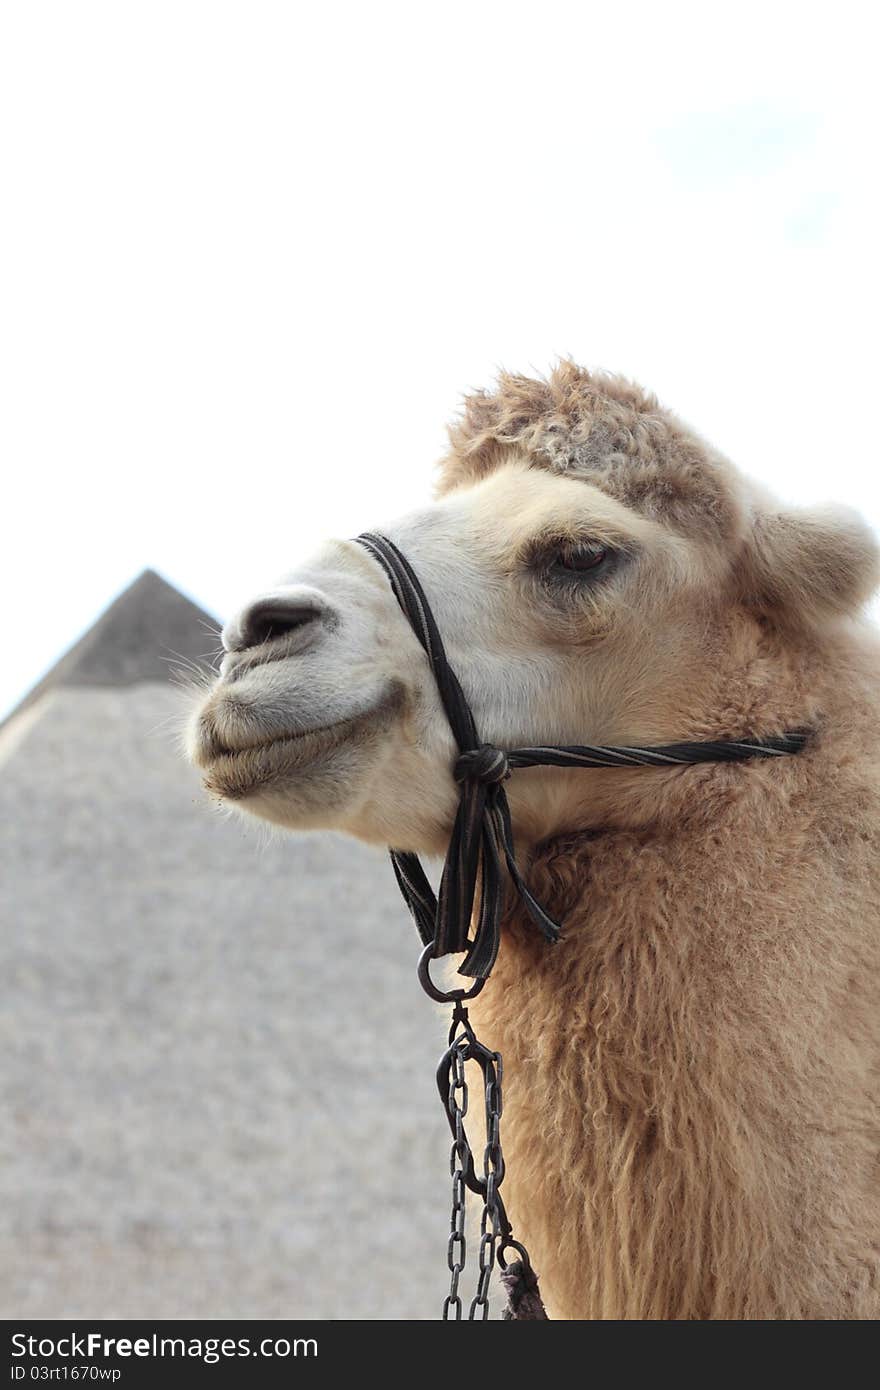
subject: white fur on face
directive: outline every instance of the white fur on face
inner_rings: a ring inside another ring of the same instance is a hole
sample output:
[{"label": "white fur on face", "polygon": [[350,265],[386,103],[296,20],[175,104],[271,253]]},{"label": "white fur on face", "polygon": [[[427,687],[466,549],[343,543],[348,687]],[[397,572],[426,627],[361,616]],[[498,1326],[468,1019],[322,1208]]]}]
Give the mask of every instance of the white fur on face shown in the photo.
[{"label": "white fur on face", "polygon": [[[682,668],[672,622],[666,651],[640,643],[647,605],[654,629],[663,629],[668,597],[681,606],[701,571],[692,547],[588,484],[511,464],[474,486],[454,492],[433,505],[377,529],[405,553],[426,591],[452,666],[471,706],[481,739],[506,748],[538,743],[612,742],[653,733],[652,696]],[[233,619],[223,633],[229,651],[217,683],[190,721],[189,750],[209,790],[250,812],[291,828],[337,828],[395,848],[441,850],[458,800],[451,769],[457,754],[428,662],[379,564],[354,541],[332,542]],[[510,796],[515,819],[536,835],[554,831],[565,812],[553,789],[569,785],[564,774],[532,770],[518,774]],[[597,541],[623,556],[606,577],[551,584],[538,558],[557,538]],[[254,613],[286,609],[309,619],[279,636],[254,628]]]}]

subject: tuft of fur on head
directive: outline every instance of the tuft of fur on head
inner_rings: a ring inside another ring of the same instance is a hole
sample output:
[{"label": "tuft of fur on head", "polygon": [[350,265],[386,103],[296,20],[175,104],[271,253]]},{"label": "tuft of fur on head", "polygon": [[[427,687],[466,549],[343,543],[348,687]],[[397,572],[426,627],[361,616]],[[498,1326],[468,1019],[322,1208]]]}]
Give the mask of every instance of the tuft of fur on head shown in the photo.
[{"label": "tuft of fur on head", "polygon": [[461,414],[449,427],[450,453],[440,462],[440,494],[474,483],[513,460],[589,482],[636,512],[719,554],[731,577],[731,595],[781,627],[814,629],[835,618],[856,612],[876,588],[880,574],[880,554],[875,537],[857,515],[840,507],[785,512],[681,420],[637,384],[621,376],[588,370],[565,358],[546,377],[534,378],[502,371],[494,391],[478,391],[465,397]]},{"label": "tuft of fur on head", "polygon": [[480,391],[465,397],[461,416],[448,429],[451,451],[441,464],[440,492],[480,479],[516,455],[536,466],[590,481],[627,506],[686,535],[704,534],[727,539],[741,532],[744,510],[731,466],[687,426],[638,385],[620,376],[587,370],[564,358],[545,379],[501,372],[495,392]]}]

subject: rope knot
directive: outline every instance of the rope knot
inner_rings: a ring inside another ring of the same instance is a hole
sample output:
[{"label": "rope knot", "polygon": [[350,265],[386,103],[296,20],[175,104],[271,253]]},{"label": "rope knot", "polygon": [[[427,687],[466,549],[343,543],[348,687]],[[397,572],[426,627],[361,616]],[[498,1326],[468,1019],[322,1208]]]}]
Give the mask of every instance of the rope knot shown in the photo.
[{"label": "rope knot", "polygon": [[458,783],[470,781],[492,785],[502,782],[510,776],[511,769],[506,753],[490,744],[486,743],[477,748],[461,753],[453,769],[454,778]]}]

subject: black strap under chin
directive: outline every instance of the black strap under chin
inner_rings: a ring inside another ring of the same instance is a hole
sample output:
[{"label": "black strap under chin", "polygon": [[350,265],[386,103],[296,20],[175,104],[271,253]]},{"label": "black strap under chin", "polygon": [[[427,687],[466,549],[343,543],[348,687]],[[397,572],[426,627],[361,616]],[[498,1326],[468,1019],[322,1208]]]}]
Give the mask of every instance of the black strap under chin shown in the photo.
[{"label": "black strap under chin", "polygon": [[[530,893],[515,861],[510,813],[503,783],[513,769],[532,766],[587,767],[668,766],[783,756],[801,751],[808,733],[797,730],[778,737],[672,744],[655,747],[623,746],[536,746],[505,751],[480,742],[473,717],[458,680],[448,662],[441,637],[423,589],[407,559],[387,537],[367,532],[356,538],[375,558],[389,577],[393,592],[427,655],[450,727],[460,752],[452,773],[462,789],[437,896],[434,892],[415,853],[390,850],[397,881],[424,944],[433,946],[432,956],[468,952],[459,972],[483,980],[492,969],[499,947],[503,868],[507,871],[530,918],[550,943],[559,940],[561,928]],[[478,881],[480,886],[478,920],[470,934]]]}]

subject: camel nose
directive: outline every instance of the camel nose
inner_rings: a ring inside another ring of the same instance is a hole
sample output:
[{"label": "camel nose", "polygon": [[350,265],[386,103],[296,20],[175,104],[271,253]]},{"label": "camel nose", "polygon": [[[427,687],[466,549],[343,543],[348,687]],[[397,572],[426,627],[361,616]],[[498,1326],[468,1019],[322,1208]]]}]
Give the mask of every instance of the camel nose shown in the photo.
[{"label": "camel nose", "polygon": [[243,608],[224,628],[221,635],[226,652],[241,652],[283,637],[306,627],[329,621],[332,611],[327,601],[319,591],[305,586],[287,589],[280,589],[259,597]]}]

